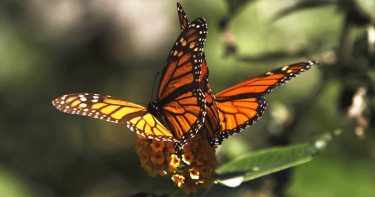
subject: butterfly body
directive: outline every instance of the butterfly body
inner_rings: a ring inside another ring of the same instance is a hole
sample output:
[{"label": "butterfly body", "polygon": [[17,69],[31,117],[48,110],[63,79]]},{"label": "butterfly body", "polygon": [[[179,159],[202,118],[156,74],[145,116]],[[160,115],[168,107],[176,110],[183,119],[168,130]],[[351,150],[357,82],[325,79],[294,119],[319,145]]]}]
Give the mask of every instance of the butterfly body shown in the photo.
[{"label": "butterfly body", "polygon": [[149,112],[157,119],[162,123],[164,127],[170,131],[169,127],[168,126],[167,122],[164,117],[161,110],[160,106],[157,105],[159,104],[155,101],[151,102],[147,105],[147,111]]}]

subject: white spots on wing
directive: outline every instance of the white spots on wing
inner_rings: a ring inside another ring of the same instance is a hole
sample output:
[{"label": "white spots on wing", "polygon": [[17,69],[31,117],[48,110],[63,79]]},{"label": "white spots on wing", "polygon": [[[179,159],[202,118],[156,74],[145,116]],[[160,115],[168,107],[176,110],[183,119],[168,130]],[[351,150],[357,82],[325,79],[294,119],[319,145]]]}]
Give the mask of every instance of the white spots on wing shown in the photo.
[{"label": "white spots on wing", "polygon": [[86,103],[82,103],[78,106],[83,108],[87,107],[87,104]]}]

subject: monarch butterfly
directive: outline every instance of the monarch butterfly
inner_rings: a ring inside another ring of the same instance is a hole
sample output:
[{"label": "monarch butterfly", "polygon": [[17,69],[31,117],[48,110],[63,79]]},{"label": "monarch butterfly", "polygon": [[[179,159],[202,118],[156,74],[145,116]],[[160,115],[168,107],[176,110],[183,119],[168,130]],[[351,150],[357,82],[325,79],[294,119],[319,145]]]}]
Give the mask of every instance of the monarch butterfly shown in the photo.
[{"label": "monarch butterfly", "polygon": [[[309,69],[314,65],[319,63],[316,61],[310,61],[297,63],[279,68],[231,87],[215,95],[213,94],[208,81],[208,76],[209,74],[204,53],[201,56],[203,56],[202,70],[200,78],[200,87],[205,94],[207,115],[205,120],[204,129],[210,140],[211,145],[219,145],[222,141],[230,136],[239,132],[255,123],[262,115],[267,106],[267,102],[264,96],[277,86],[282,85],[299,74]],[[187,17],[181,6],[178,3],[178,10],[181,27],[182,30],[186,29],[189,24]]]},{"label": "monarch butterfly", "polygon": [[156,101],[149,103],[147,108],[133,103],[109,96],[89,93],[77,93],[64,95],[53,100],[53,105],[58,109],[66,113],[83,115],[102,119],[110,122],[126,124],[129,129],[142,136],[151,139],[176,142],[178,144],[183,145],[187,138],[195,134],[203,125],[206,112],[206,104],[205,97],[199,86],[200,77],[203,58],[202,53],[207,34],[207,26],[204,18],[198,18],[190,24],[185,26],[171,50],[164,67],[160,82]]}]

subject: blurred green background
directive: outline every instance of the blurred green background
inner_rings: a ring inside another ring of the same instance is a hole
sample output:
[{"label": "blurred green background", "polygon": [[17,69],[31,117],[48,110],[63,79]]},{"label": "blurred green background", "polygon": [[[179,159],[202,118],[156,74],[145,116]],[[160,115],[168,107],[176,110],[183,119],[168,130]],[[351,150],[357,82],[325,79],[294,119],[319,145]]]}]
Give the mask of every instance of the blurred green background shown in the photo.
[{"label": "blurred green background", "polygon": [[[168,177],[149,177],[141,167],[133,145],[138,137],[123,125],[118,125],[90,118],[65,114],[58,111],[50,104],[53,99],[66,93],[87,92],[111,95],[144,105],[152,100],[151,95],[155,73],[161,72],[171,47],[180,33],[175,1],[127,0],[54,0],[2,0],[0,4],[0,196],[126,196],[142,192],[147,193],[181,195]],[[253,126],[225,141],[217,150],[219,162],[225,162],[249,152],[275,146],[282,146],[310,141],[316,135],[339,128],[344,132],[331,143],[325,153],[312,162],[244,184],[237,188],[227,188],[216,186],[209,191],[205,191],[205,195],[263,196],[375,196],[375,136],[374,132],[375,36],[374,22],[375,2],[371,0],[302,1],[294,0],[232,1],[186,0],[181,2],[190,21],[203,16],[208,22],[208,38],[204,49],[210,71],[210,81],[213,91],[217,93],[233,85],[276,68],[301,61],[316,60],[321,62],[321,66],[313,68],[282,87],[277,88],[267,97],[269,105],[262,119]],[[361,86],[367,92],[363,97],[357,96],[366,106],[352,117],[347,114],[354,96]]]}]

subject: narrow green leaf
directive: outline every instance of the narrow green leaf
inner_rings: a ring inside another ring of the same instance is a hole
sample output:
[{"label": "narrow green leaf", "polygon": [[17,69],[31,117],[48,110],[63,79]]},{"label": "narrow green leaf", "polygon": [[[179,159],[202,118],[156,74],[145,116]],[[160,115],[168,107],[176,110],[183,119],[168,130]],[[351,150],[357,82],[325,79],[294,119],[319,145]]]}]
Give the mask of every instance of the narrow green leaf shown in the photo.
[{"label": "narrow green leaf", "polygon": [[247,181],[291,167],[311,161],[315,156],[321,154],[334,136],[340,134],[339,130],[334,132],[327,133],[317,138],[310,143],[296,145],[285,147],[273,148],[249,154],[234,160],[223,165],[216,171],[219,176],[217,181],[227,186],[235,187],[245,181]]}]

